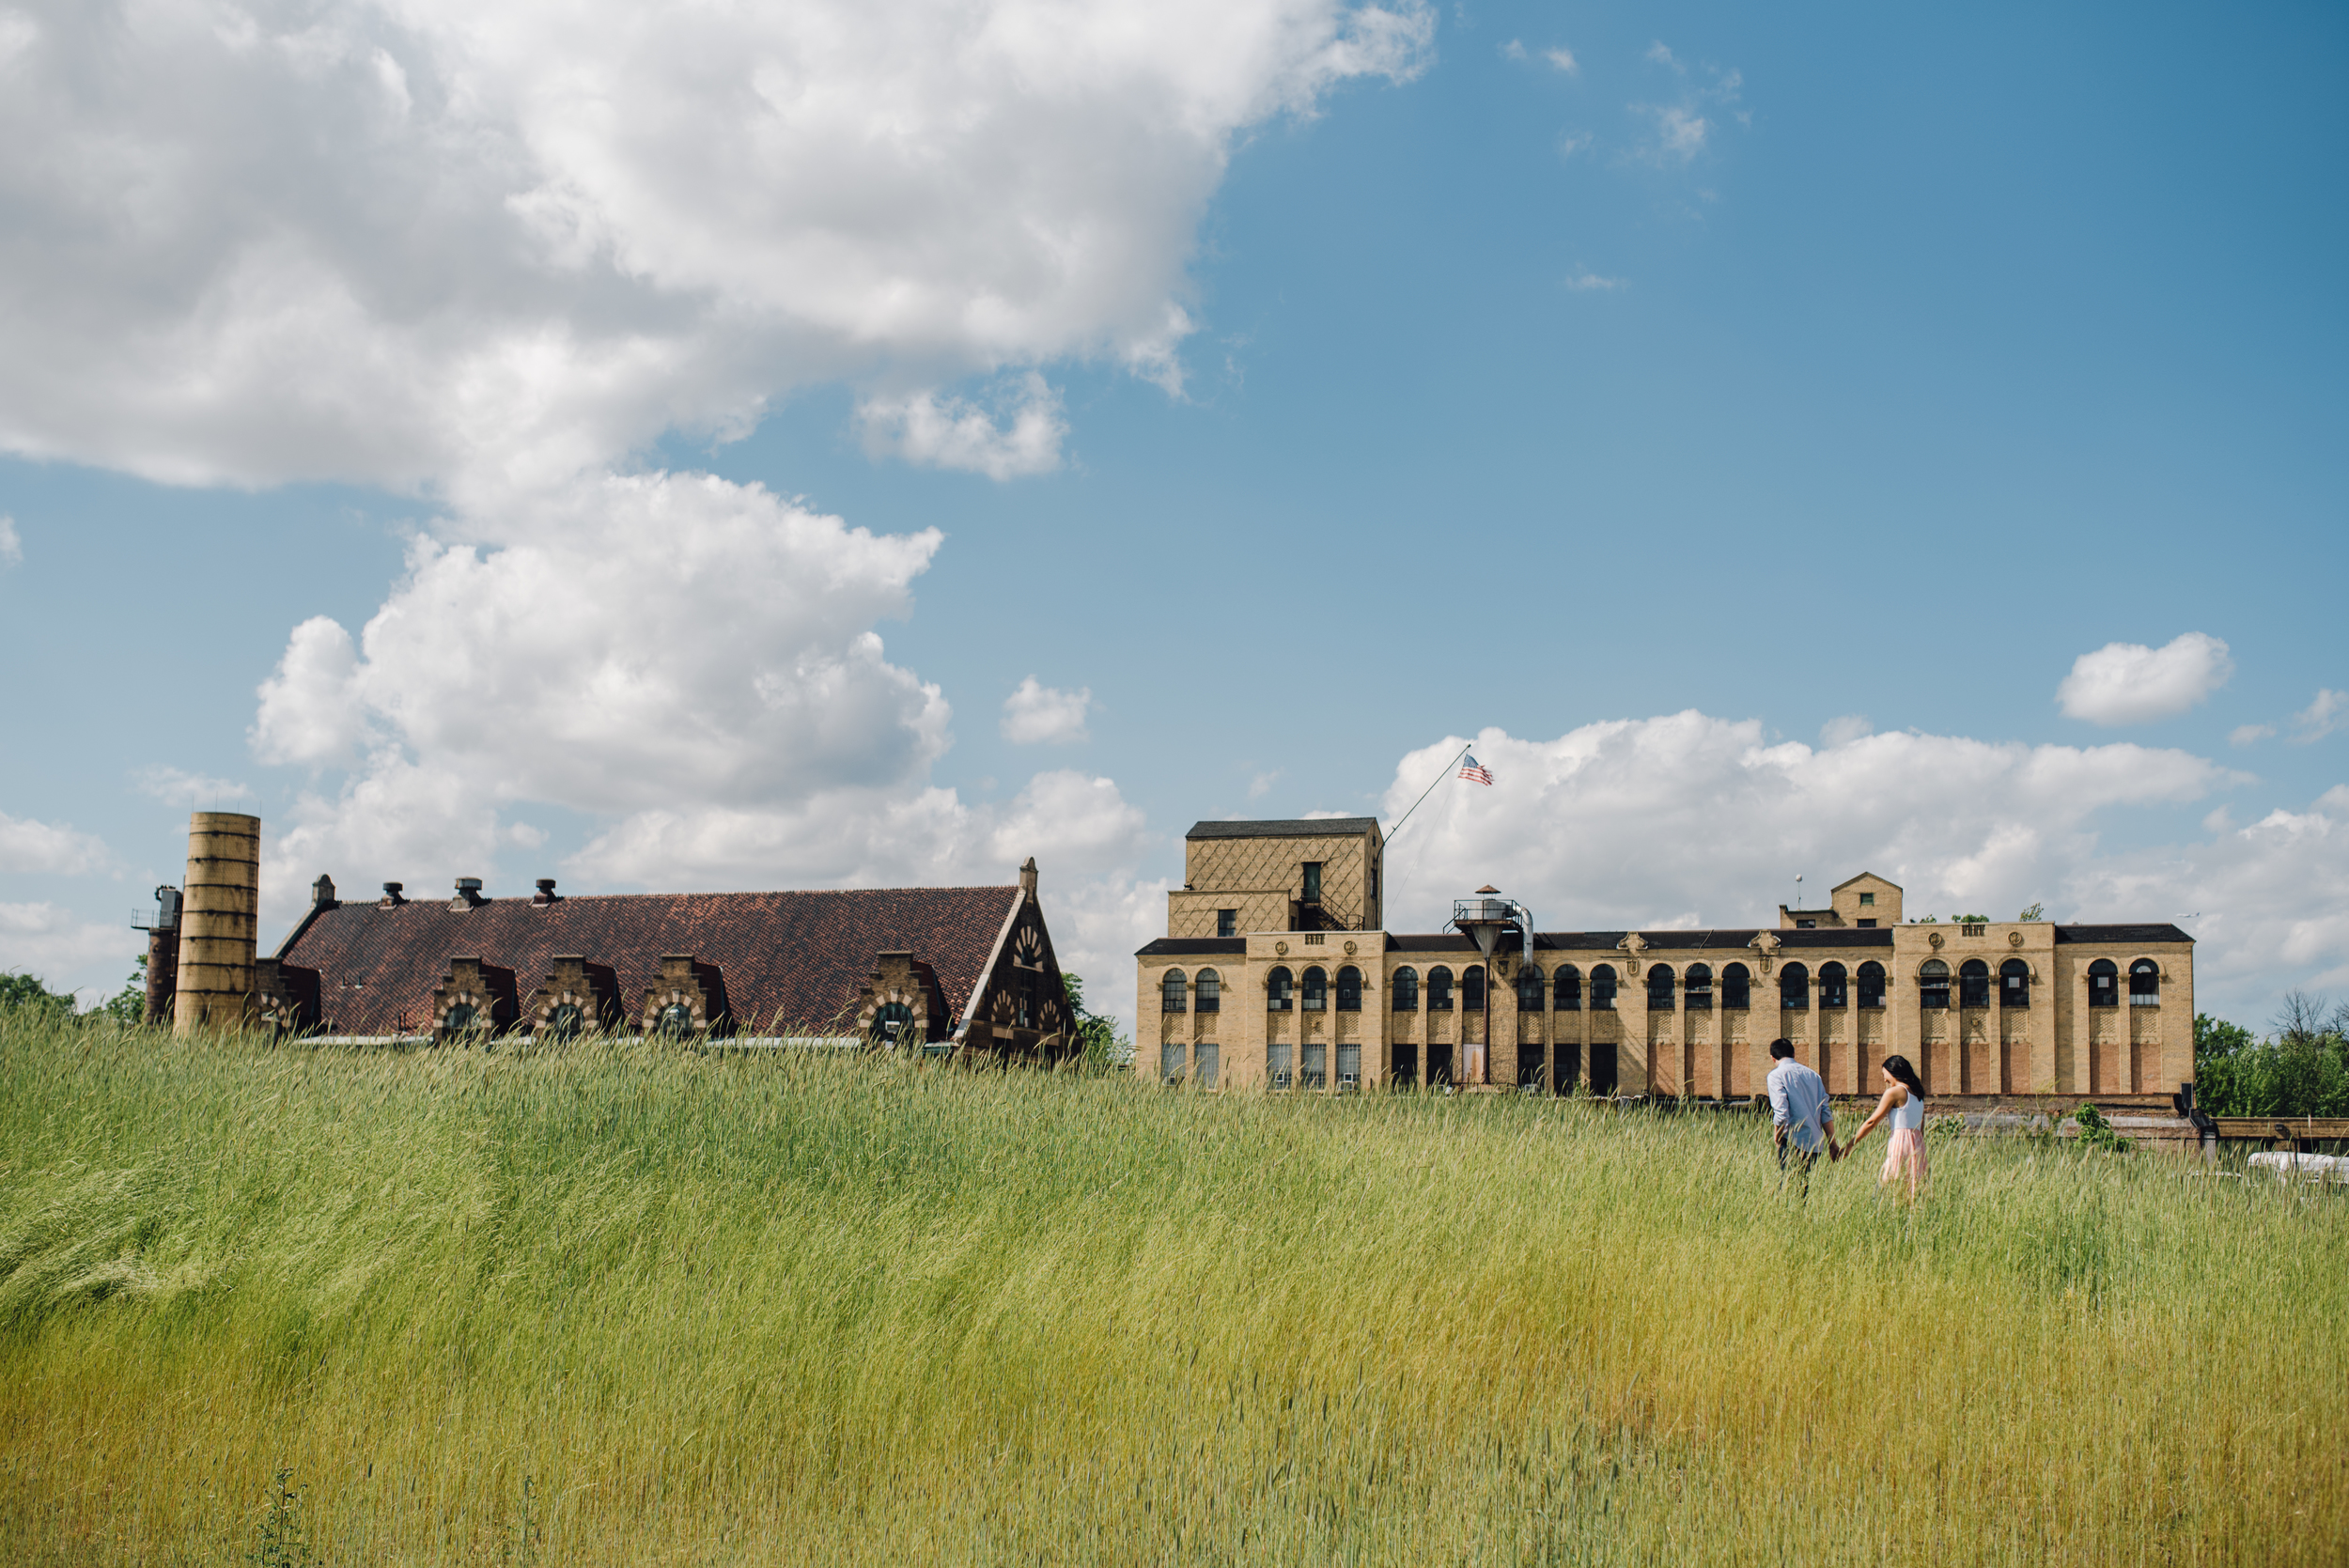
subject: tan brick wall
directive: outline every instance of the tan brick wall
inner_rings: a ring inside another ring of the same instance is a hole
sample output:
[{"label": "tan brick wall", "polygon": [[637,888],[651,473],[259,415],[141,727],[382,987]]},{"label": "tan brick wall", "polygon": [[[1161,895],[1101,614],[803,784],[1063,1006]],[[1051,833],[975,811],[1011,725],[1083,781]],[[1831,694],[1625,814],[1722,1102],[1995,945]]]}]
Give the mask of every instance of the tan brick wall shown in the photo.
[{"label": "tan brick wall", "polygon": [[[1304,862],[1318,862],[1323,865],[1322,908],[1339,925],[1356,929],[1376,928],[1379,912],[1370,892],[1373,872],[1378,865],[1380,847],[1374,834],[1347,836],[1264,837],[1186,840],[1185,893],[1233,893],[1280,900],[1278,917],[1253,929],[1287,929],[1287,901],[1302,896]],[[1214,935],[1212,911],[1204,931],[1170,931],[1168,935]]]}]

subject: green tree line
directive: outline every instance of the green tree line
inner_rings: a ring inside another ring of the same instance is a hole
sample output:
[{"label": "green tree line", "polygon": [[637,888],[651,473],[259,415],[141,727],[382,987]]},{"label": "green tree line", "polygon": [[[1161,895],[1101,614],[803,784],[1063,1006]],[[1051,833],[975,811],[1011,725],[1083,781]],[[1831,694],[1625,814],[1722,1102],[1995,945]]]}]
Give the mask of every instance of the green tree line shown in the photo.
[{"label": "green tree line", "polygon": [[2264,1040],[2245,1027],[2200,1014],[2195,1026],[2196,1101],[2206,1113],[2220,1116],[2349,1116],[2349,1003],[2330,1005],[2326,998],[2296,990],[2287,993]]}]

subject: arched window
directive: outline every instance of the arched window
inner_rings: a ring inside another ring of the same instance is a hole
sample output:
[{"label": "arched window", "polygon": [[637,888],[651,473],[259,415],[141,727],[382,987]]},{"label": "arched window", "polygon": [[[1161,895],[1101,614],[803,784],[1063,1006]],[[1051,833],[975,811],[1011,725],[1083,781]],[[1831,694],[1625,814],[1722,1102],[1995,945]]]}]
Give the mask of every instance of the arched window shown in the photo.
[{"label": "arched window", "polygon": [[901,1002],[892,1001],[877,1010],[871,1034],[876,1043],[893,1048],[915,1043],[914,1019],[910,1008]]},{"label": "arched window", "polygon": [[1610,1011],[1616,1008],[1618,977],[1611,965],[1602,963],[1594,967],[1590,978],[1590,1005],[1593,1011]]},{"label": "arched window", "polygon": [[476,1009],[472,1004],[460,1002],[452,1005],[443,1017],[443,1027],[446,1032],[453,1035],[475,1031],[478,1026],[478,1017]]},{"label": "arched window", "polygon": [[1781,966],[1779,978],[1780,1004],[1782,1010],[1803,1011],[1809,1008],[1809,970],[1801,962],[1790,962]]},{"label": "arched window", "polygon": [[1360,1012],[1361,1008],[1362,980],[1361,972],[1356,966],[1348,965],[1341,968],[1336,976],[1336,1010],[1342,1012]]},{"label": "arched window", "polygon": [[1741,963],[1732,963],[1724,967],[1721,978],[1721,1002],[1724,1009],[1743,1010],[1750,1008],[1750,974],[1747,967]]},{"label": "arched window", "polygon": [[1645,979],[1647,1005],[1651,1011],[1672,1011],[1675,1004],[1675,974],[1670,965],[1651,964],[1648,968]]},{"label": "arched window", "polygon": [[1430,1011],[1449,1011],[1454,1009],[1453,974],[1447,966],[1437,965],[1430,970],[1427,976],[1427,1006]]},{"label": "arched window", "polygon": [[1684,981],[1684,1005],[1690,1011],[1710,1011],[1713,1005],[1713,978],[1710,966],[1699,962],[1688,967]]},{"label": "arched window", "polygon": [[1328,1006],[1328,975],[1320,966],[1310,966],[1303,971],[1301,988],[1301,1009],[1307,1011],[1326,1011]]},{"label": "arched window", "polygon": [[1268,1011],[1283,1012],[1291,1010],[1293,1002],[1293,974],[1285,966],[1277,966],[1268,972],[1267,979]]},{"label": "arched window", "polygon": [[1929,959],[1920,968],[1919,976],[1921,1008],[1928,1010],[1946,1010],[1950,1004],[1950,972],[1947,964],[1937,959]]},{"label": "arched window", "polygon": [[1199,1014],[1211,1014],[1220,1012],[1220,974],[1212,969],[1199,970],[1193,984],[1193,999],[1195,1009]]},{"label": "arched window", "polygon": [[1187,985],[1185,973],[1177,969],[1171,969],[1163,974],[1161,981],[1161,1009],[1163,1013],[1179,1014],[1186,1010]]},{"label": "arched window", "polygon": [[1537,966],[1528,965],[1520,971],[1517,981],[1517,997],[1518,1009],[1522,1012],[1539,1013],[1544,1010],[1546,983],[1544,971]]},{"label": "arched window", "polygon": [[2151,959],[2139,959],[2132,963],[2129,970],[2129,997],[2131,1006],[2157,1006],[2160,1001],[2159,986],[2160,974],[2157,964]]},{"label": "arched window", "polygon": [[1581,977],[1576,966],[1569,964],[1560,966],[1555,974],[1553,989],[1556,1009],[1562,1011],[1578,1011],[1581,1005]]},{"label": "arched window", "polygon": [[1818,973],[1817,991],[1818,1005],[1823,1008],[1846,1008],[1849,1004],[1847,979],[1847,970],[1840,962],[1830,961],[1822,965]]},{"label": "arched window", "polygon": [[2118,1005],[2118,968],[2110,959],[2098,959],[2089,967],[2089,1006],[2093,1007],[2112,1007]]},{"label": "arched window", "polygon": [[1461,980],[1461,1005],[1464,1010],[1482,1013],[1486,1008],[1486,971],[1482,966],[1470,966],[1463,973]]},{"label": "arched window", "polygon": [[1886,986],[1886,971],[1880,963],[1872,960],[1861,963],[1857,971],[1858,990],[1858,1005],[1862,1008],[1883,1008]]},{"label": "arched window", "polygon": [[546,1029],[547,1035],[553,1041],[568,1041],[578,1038],[584,1029],[585,1019],[583,1009],[574,1002],[564,1002],[555,1007],[549,1017]]},{"label": "arched window", "polygon": [[672,1037],[682,1037],[692,1032],[693,1025],[691,1006],[681,1002],[674,1002],[661,1009],[658,1016],[656,1027],[659,1033]]},{"label": "arched window", "polygon": [[1392,1008],[1396,1011],[1416,1011],[1419,1004],[1419,975],[1414,968],[1406,966],[1397,970],[1393,975],[1391,989]]},{"label": "arched window", "polygon": [[1959,1003],[1961,1007],[1987,1007],[1990,998],[1990,979],[1988,966],[1981,959],[1968,959],[1962,964],[1959,970]]},{"label": "arched window", "polygon": [[2028,1008],[2030,1004],[2030,971],[2028,964],[2020,958],[2011,958],[2002,964],[2000,970],[2001,990],[2001,1006],[2008,1008]]}]

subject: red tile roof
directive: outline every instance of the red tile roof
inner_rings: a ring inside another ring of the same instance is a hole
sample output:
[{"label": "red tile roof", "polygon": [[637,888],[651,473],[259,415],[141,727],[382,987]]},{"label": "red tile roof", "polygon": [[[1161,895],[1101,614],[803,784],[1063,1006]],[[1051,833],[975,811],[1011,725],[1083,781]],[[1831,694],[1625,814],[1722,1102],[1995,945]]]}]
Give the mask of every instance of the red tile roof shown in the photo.
[{"label": "red tile roof", "polygon": [[494,899],[475,908],[453,908],[447,900],[345,904],[320,911],[295,934],[280,955],[286,963],[319,971],[321,1023],[329,1034],[388,1035],[429,1031],[431,998],[453,955],[474,956],[514,970],[524,1003],[561,955],[581,955],[616,970],[621,1003],[632,1017],[664,955],[688,955],[719,967],[737,1028],[747,1032],[827,1026],[856,999],[881,952],[908,952],[933,969],[955,1016],[965,1016],[1000,933],[1022,896],[1019,886],[999,887],[585,896],[536,905],[528,898]]}]

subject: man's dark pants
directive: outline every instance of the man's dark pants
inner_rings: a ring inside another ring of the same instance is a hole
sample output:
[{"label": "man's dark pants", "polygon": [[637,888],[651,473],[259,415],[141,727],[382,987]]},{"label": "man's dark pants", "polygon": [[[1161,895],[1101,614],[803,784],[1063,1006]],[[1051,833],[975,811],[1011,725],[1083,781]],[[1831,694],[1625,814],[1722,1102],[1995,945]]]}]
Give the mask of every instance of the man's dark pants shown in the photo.
[{"label": "man's dark pants", "polygon": [[[1796,1146],[1791,1136],[1778,1143],[1778,1159],[1782,1172],[1791,1172],[1797,1179],[1800,1195],[1807,1199],[1812,1171],[1823,1151],[1805,1151]],[[1782,1175],[1781,1186],[1785,1183]]]}]

